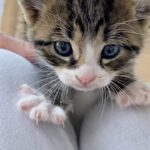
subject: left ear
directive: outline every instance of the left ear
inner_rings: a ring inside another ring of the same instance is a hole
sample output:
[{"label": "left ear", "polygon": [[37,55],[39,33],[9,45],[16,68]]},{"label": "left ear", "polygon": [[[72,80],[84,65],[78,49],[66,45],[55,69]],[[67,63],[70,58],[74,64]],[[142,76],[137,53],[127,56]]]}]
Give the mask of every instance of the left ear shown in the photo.
[{"label": "left ear", "polygon": [[34,25],[35,22],[38,21],[38,20],[42,14],[44,10],[43,6],[44,7],[47,3],[48,6],[48,0],[18,0],[18,3],[23,13],[25,20],[28,25]]},{"label": "left ear", "polygon": [[136,5],[136,18],[139,19],[150,19],[150,0],[138,0],[137,4]]}]

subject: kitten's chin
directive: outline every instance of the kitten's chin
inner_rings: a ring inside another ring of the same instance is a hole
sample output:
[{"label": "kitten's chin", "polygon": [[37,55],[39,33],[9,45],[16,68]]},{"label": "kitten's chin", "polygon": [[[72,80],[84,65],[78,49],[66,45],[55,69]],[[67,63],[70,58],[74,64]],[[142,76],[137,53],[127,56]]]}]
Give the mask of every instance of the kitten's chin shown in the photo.
[{"label": "kitten's chin", "polygon": [[87,91],[92,91],[98,88],[99,87],[90,87],[86,86],[88,87],[82,86],[84,87],[80,86],[82,87],[76,86],[72,86],[72,88],[78,91],[89,92]]}]

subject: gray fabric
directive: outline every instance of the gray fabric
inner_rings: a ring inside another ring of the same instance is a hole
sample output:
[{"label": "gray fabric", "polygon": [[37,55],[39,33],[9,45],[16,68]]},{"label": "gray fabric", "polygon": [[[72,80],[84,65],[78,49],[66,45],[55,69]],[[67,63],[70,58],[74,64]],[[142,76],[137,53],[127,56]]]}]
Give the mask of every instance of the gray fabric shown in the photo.
[{"label": "gray fabric", "polygon": [[[71,126],[68,122],[65,129],[49,123],[47,124],[41,124],[37,126],[24,115],[17,111],[16,106],[19,96],[17,92],[17,88],[23,83],[33,84],[38,79],[37,74],[37,70],[31,64],[21,57],[9,52],[0,50],[0,150],[77,150],[77,146],[74,133]],[[112,108],[108,103],[101,115],[98,106],[87,116],[83,124],[81,132],[80,140],[81,146],[81,150],[144,150],[148,150],[150,147],[150,107],[144,108],[130,108],[123,110],[114,105]]]},{"label": "gray fabric", "polygon": [[81,139],[81,150],[149,150],[150,148],[150,107],[137,107],[131,108],[121,109],[117,106],[114,103],[113,108],[111,104],[107,104],[107,105],[102,113],[101,112],[98,106],[88,115],[82,127],[82,131],[80,139]]},{"label": "gray fabric", "polygon": [[7,51],[0,50],[0,150],[77,150],[77,146],[75,138],[75,135],[71,126],[68,122],[64,130],[63,128],[49,123],[45,124],[41,124],[38,126],[34,125],[36,124],[27,118],[25,115],[20,113],[16,108],[16,104],[19,99],[19,95],[17,89],[21,84],[26,83],[31,84],[37,81],[37,70],[31,64],[21,57],[15,54],[11,53]]}]

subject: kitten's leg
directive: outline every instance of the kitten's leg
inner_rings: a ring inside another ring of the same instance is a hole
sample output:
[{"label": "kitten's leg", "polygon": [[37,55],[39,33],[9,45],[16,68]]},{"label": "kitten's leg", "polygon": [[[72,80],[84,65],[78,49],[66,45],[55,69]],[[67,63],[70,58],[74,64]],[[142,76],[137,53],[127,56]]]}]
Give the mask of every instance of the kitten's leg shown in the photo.
[{"label": "kitten's leg", "polygon": [[20,111],[24,112],[29,115],[29,118],[36,121],[36,123],[41,122],[39,121],[48,122],[52,122],[56,124],[63,125],[66,119],[66,115],[64,110],[61,107],[52,105],[50,100],[49,102],[44,95],[38,92],[34,89],[33,89],[27,85],[22,85],[20,89],[20,91],[23,95],[23,96],[18,103],[17,106]]},{"label": "kitten's leg", "polygon": [[123,90],[118,93],[117,95],[117,99],[116,99],[118,104],[122,107],[126,107],[132,105],[146,105],[150,104],[150,85],[145,83],[141,83],[137,81],[133,83],[128,86]]}]

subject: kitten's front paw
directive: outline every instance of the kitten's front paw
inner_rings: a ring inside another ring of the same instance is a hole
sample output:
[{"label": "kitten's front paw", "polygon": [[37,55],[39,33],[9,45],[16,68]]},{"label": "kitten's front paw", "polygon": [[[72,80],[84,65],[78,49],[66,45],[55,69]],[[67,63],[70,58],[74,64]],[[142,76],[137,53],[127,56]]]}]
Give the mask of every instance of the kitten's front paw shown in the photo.
[{"label": "kitten's front paw", "polygon": [[67,118],[65,112],[62,108],[58,106],[54,106],[49,103],[45,102],[40,103],[38,106],[32,108],[29,114],[30,119],[34,120],[34,122],[35,120],[37,125],[40,122],[51,122],[58,125],[64,125],[66,118]]},{"label": "kitten's front paw", "polygon": [[150,85],[148,84],[144,84],[137,82],[138,83],[134,83],[125,88],[122,92],[121,90],[117,95],[117,99],[116,97],[117,102],[120,106],[121,107],[127,107],[133,105],[146,105],[150,104]]},{"label": "kitten's front paw", "polygon": [[50,121],[50,117],[52,108],[52,105],[49,103],[45,102],[41,102],[40,104],[32,108],[29,113],[29,118],[32,120],[36,121],[36,125],[37,124],[40,122],[49,122]]},{"label": "kitten's front paw", "polygon": [[59,125],[59,124],[64,126],[65,121],[67,118],[65,111],[60,107],[59,106],[55,106],[55,108],[54,106],[51,112],[51,121],[54,123]]},{"label": "kitten's front paw", "polygon": [[31,95],[26,96],[22,97],[18,103],[17,104],[18,111],[19,109],[20,111],[28,114],[31,110],[32,108],[38,106],[43,100],[43,98],[39,96],[36,96],[31,94]]},{"label": "kitten's front paw", "polygon": [[54,106],[48,103],[44,102],[42,102],[42,103],[37,106],[38,107],[33,107],[30,112],[29,115],[30,119],[34,120],[34,122],[35,120],[37,125],[40,122],[51,122],[58,125],[64,125],[66,118],[67,118],[65,112],[62,108],[58,106]]},{"label": "kitten's front paw", "polygon": [[18,101],[17,107],[20,111],[26,113],[29,117],[31,119],[35,121],[36,121],[37,125],[40,122],[50,122],[54,123],[58,125],[64,125],[64,123],[67,117],[65,112],[61,107],[52,105],[50,101],[47,101],[45,96],[43,94],[39,93],[34,89],[33,89],[27,85],[22,85],[20,89],[21,93],[23,93],[23,96],[19,102]]}]

